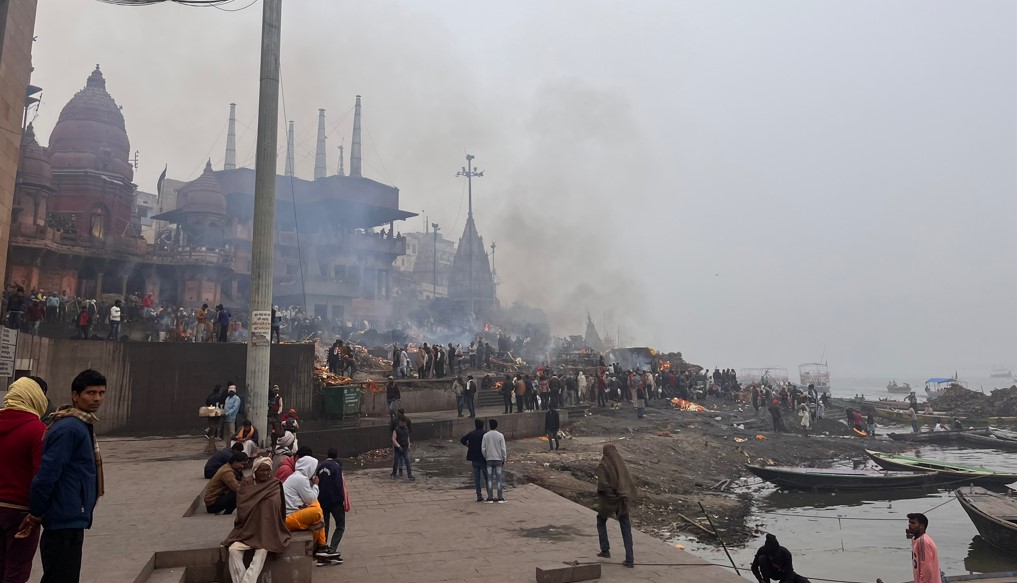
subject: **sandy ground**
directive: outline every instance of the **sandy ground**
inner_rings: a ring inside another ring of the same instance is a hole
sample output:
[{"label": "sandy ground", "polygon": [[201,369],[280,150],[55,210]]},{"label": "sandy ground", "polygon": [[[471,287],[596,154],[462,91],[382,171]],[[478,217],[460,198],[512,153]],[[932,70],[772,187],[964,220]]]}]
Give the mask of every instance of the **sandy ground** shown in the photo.
[{"label": "sandy ground", "polygon": [[[772,433],[768,414],[763,410],[755,417],[751,407],[728,402],[708,401],[708,412],[684,412],[651,404],[644,419],[638,419],[630,405],[618,410],[590,408],[585,416],[564,425],[565,436],[558,451],[549,451],[547,440],[532,438],[510,442],[507,469],[517,483],[534,483],[592,509],[596,501],[596,471],[604,443],[615,443],[641,490],[631,512],[634,526],[665,541],[679,533],[703,536],[703,542],[717,542],[705,532],[711,528],[698,504],[702,504],[727,542],[744,542],[754,535],[752,526],[746,523],[753,501],[747,487],[760,482],[745,470],[744,464],[824,467],[843,459],[864,460],[864,449],[873,446],[875,440],[850,435],[839,410],[832,410],[807,437],[800,433]],[[414,456],[422,462],[421,467],[446,467],[455,472],[461,462],[465,476],[465,448],[453,441],[417,443]],[[351,462],[373,465],[391,454],[380,449]],[[895,450],[894,443],[880,440],[878,449]]]}]

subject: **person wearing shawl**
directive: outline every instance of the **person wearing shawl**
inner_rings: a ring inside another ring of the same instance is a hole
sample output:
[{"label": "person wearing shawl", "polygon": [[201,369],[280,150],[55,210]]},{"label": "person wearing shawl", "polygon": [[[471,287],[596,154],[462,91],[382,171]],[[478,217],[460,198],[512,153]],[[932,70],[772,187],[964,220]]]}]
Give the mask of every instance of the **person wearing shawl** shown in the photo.
[{"label": "person wearing shawl", "polygon": [[4,536],[0,543],[6,551],[0,554],[0,582],[24,583],[30,576],[33,559],[38,545],[39,531],[35,529],[28,538],[16,539],[15,535],[28,513],[29,496],[32,479],[40,465],[43,446],[43,438],[46,428],[41,419],[47,411],[46,383],[40,377],[22,377],[10,385],[0,410],[0,450],[6,452],[5,472],[0,472],[0,532]]},{"label": "person wearing shawl", "polygon": [[[285,507],[282,483],[272,475],[272,463],[270,458],[260,457],[254,461],[252,474],[243,480],[237,492],[237,515],[233,529],[221,545],[229,550],[229,569],[233,583],[255,583],[261,573],[268,553],[283,553],[290,539],[290,534],[285,522]],[[244,554],[250,550],[254,551],[249,567],[244,565]]]},{"label": "person wearing shawl", "polygon": [[630,568],[634,566],[633,548],[629,508],[629,504],[635,500],[637,493],[635,483],[632,479],[625,463],[614,445],[608,444],[603,447],[603,457],[597,469],[598,487],[598,508],[597,527],[601,551],[597,556],[603,558],[610,558],[610,549],[606,525],[608,517],[616,516],[620,525],[625,551],[625,558],[623,565]]},{"label": "person wearing shawl", "polygon": [[314,556],[319,559],[330,559],[338,555],[327,548],[322,509],[317,500],[319,493],[318,478],[315,474],[318,463],[311,455],[298,458],[294,473],[287,478],[283,484],[283,491],[286,507],[286,515],[285,524],[290,531],[310,531],[315,545]]},{"label": "person wearing shawl", "polygon": [[84,530],[91,527],[94,507],[104,492],[104,485],[101,454],[94,433],[94,425],[98,420],[94,414],[100,407],[105,396],[106,378],[99,372],[89,369],[78,374],[71,383],[71,406],[61,407],[53,416],[54,421],[46,432],[40,467],[32,482],[29,498],[29,512],[15,538],[29,538],[39,524],[43,527],[39,546],[44,581],[79,581]]},{"label": "person wearing shawl", "polygon": [[[276,445],[272,452],[272,457],[273,467],[277,470],[286,458],[290,457],[297,451],[298,447],[295,436],[292,432],[286,431],[278,440]],[[285,480],[285,477],[280,477],[280,480]]]}]

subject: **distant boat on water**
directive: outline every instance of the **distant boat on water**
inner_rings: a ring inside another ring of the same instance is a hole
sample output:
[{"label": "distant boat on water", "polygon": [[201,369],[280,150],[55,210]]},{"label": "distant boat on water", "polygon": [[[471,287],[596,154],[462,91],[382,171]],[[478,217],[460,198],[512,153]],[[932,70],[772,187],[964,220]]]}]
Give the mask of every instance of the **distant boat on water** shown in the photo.
[{"label": "distant boat on water", "polygon": [[827,363],[806,363],[799,365],[800,385],[806,387],[811,384],[820,393],[830,393],[830,375]]},{"label": "distant boat on water", "polygon": [[997,367],[992,370],[990,377],[993,378],[999,378],[1012,379],[1013,375],[1012,371],[1001,367]]},{"label": "distant boat on water", "polygon": [[909,383],[904,383],[898,386],[897,381],[893,380],[887,384],[886,388],[887,392],[897,394],[910,394],[913,390]]}]

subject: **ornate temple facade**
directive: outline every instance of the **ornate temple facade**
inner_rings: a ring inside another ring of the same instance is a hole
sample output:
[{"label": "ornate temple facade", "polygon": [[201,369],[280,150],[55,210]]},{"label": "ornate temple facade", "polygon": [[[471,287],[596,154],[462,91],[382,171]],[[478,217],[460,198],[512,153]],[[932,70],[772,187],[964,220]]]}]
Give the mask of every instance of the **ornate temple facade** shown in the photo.
[{"label": "ornate temple facade", "polygon": [[[84,298],[153,294],[157,303],[186,307],[222,303],[235,310],[246,308],[250,286],[255,170],[236,167],[233,123],[227,145],[226,169],[215,171],[209,162],[200,176],[191,182],[163,181],[180,187],[159,194],[160,202],[146,241],[138,209],[152,206],[139,204],[123,113],[106,90],[106,83],[97,65],[84,86],[63,108],[46,147],[40,145],[30,125],[23,138],[15,192],[7,282]],[[405,238],[396,235],[396,222],[416,215],[399,210],[399,189],[362,177],[360,155],[360,101],[357,97],[350,175],[327,176],[317,168],[315,180],[278,176],[274,268],[274,301],[281,306],[305,306],[308,313],[330,320],[386,320],[392,316],[393,262],[406,251]]]}]

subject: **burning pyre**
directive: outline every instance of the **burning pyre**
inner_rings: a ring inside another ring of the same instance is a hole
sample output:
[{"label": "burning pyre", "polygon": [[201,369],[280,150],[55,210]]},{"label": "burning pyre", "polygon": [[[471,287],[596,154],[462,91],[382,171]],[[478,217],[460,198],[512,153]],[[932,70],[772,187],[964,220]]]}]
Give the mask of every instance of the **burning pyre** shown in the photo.
[{"label": "burning pyre", "polygon": [[702,405],[676,397],[671,399],[671,404],[674,408],[685,411],[703,412],[707,410]]}]

